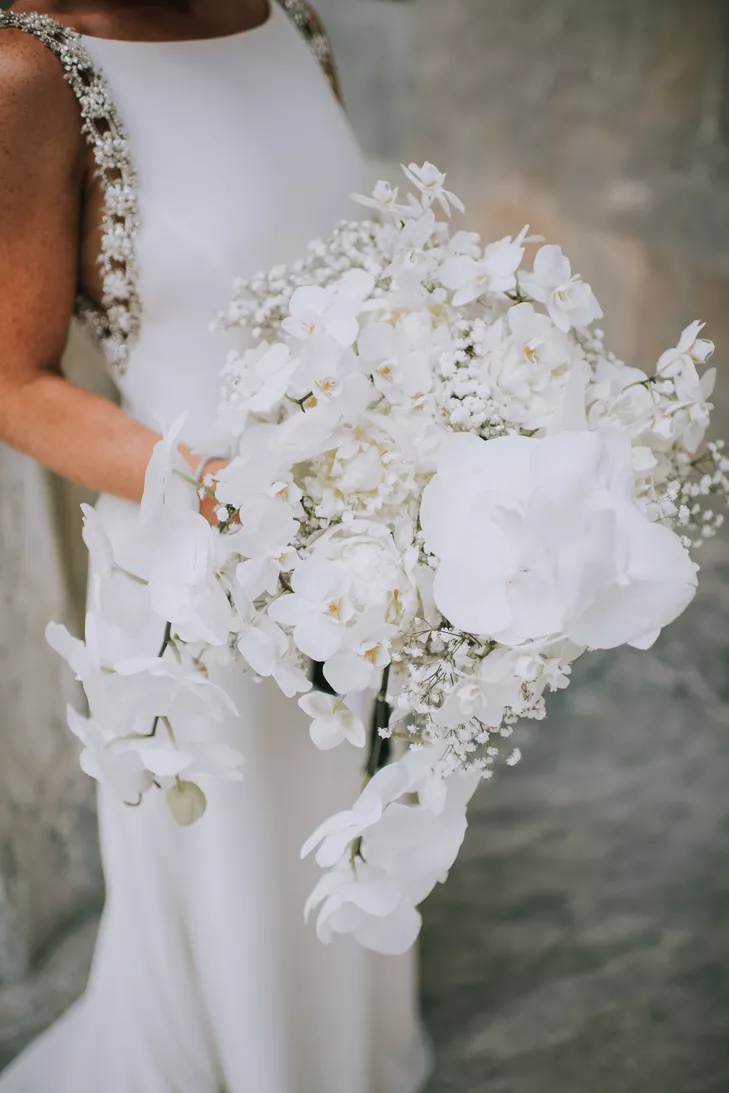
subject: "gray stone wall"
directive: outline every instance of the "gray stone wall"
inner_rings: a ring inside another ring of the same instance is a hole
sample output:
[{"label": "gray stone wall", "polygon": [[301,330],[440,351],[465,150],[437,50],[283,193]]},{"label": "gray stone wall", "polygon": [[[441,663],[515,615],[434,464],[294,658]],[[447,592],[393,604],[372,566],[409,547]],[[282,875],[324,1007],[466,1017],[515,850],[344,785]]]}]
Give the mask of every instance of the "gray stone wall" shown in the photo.
[{"label": "gray stone wall", "polygon": [[[729,344],[726,301],[729,273],[729,4],[724,0],[465,0],[319,0],[337,45],[351,117],[368,153],[396,172],[399,158],[430,158],[449,171],[454,184],[467,200],[470,220],[488,237],[518,229],[524,221],[563,246],[598,291],[607,314],[606,325],[616,350],[638,363],[649,364],[692,317],[706,318],[718,343]],[[720,384],[719,402],[729,412],[729,383]]]},{"label": "gray stone wall", "polygon": [[[78,633],[83,629],[86,553],[80,540],[80,491],[45,473],[30,460],[0,445],[0,726],[0,1066],[29,1039],[63,1012],[84,987],[96,917],[103,897],[96,828],[94,784],[78,769],[78,745],[66,727],[66,702],[81,706],[83,696],[43,636],[48,620],[63,620]],[[64,368],[75,380],[108,393],[101,362],[76,330],[72,332]]]}]

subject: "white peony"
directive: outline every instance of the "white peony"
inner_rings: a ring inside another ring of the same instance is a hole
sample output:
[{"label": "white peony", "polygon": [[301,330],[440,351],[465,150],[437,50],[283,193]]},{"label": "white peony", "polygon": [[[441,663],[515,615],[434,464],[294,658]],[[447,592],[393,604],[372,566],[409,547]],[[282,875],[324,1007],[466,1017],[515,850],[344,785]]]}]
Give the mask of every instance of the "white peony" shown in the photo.
[{"label": "white peony", "polygon": [[455,627],[510,644],[561,633],[579,645],[608,649],[626,643],[645,647],[688,606],[696,591],[696,568],[675,533],[650,522],[635,501],[630,443],[616,432],[584,432],[544,438],[508,437],[485,442],[471,435],[454,436],[444,442],[438,473],[424,492],[420,518],[427,545],[439,560],[434,586],[435,603]]}]

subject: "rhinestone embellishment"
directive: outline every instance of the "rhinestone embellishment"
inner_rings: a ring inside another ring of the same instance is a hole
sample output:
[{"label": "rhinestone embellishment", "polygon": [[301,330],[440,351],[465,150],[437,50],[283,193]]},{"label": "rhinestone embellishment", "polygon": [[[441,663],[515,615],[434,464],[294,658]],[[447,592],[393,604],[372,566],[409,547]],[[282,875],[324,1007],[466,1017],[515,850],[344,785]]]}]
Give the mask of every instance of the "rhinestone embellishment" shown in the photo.
[{"label": "rhinestone embellishment", "polygon": [[[77,295],[75,312],[102,350],[112,374],[120,378],[126,370],[131,347],[140,329],[141,307],[137,289],[138,274],[135,251],[135,238],[139,226],[138,179],[124,125],[115,107],[106,81],[96,68],[78,33],[62,25],[49,16],[36,13],[18,14],[0,11],[0,28],[13,28],[32,34],[57,57],[79,104],[83,134],[92,150],[104,194],[101,252],[99,258],[102,274],[102,299],[100,308],[84,294]],[[336,87],[336,76],[330,42],[312,8],[303,0],[276,0],[302,34],[332,85]]]},{"label": "rhinestone embellishment", "polygon": [[76,313],[101,348],[112,372],[119,376],[125,371],[131,345],[139,330],[140,304],[136,289],[137,275],[134,241],[139,222],[136,173],[131,156],[129,142],[105,81],[96,69],[78,34],[47,16],[33,13],[22,15],[5,12],[0,15],[0,27],[10,27],[30,33],[55,54],[79,103],[83,133],[93,152],[105,199],[99,262],[102,272],[102,302],[100,308],[83,294],[76,299]]}]

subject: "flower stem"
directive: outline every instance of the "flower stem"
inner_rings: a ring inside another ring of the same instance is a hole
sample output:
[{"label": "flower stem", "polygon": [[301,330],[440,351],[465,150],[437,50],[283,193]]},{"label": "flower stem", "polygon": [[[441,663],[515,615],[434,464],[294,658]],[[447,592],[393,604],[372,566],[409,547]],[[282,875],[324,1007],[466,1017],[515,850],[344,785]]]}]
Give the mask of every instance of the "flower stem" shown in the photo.
[{"label": "flower stem", "polygon": [[171,645],[172,639],[171,635],[172,625],[169,621],[166,626],[163,641],[158,654],[158,659],[162,658],[167,649]]},{"label": "flower stem", "polygon": [[[165,632],[162,644],[158,654],[158,659],[162,659],[166,651],[172,644],[172,637],[171,633],[172,629],[172,625],[169,621],[166,626]],[[156,716],[153,722],[152,728],[147,738],[151,738],[156,735],[159,723],[161,719],[160,716]]]},{"label": "flower stem", "polygon": [[382,736],[380,731],[388,726],[391,712],[387,699],[388,688],[391,665],[388,665],[383,671],[381,687],[376,699],[373,715],[370,742],[370,748],[366,771],[369,779],[373,778],[381,768],[385,766],[389,759],[390,747],[389,742]]},{"label": "flower stem", "polygon": [[188,475],[178,469],[174,469],[172,473],[198,490],[203,490],[206,496],[212,498],[216,498],[216,494],[214,490],[207,486],[202,482],[190,475]]}]

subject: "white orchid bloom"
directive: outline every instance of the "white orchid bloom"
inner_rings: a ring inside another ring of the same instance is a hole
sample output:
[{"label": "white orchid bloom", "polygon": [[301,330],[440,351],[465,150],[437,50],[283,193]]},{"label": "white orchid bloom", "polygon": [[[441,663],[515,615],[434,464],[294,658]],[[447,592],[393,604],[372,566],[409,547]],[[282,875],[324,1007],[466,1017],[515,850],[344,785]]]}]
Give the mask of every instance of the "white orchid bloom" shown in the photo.
[{"label": "white orchid bloom", "polygon": [[215,741],[185,741],[178,744],[161,728],[154,736],[140,736],[114,739],[108,746],[108,750],[114,757],[135,756],[155,778],[160,779],[183,777],[187,780],[205,777],[231,782],[243,780],[242,767],[245,758],[241,752],[227,744]]},{"label": "white orchid bloom", "polygon": [[99,629],[100,620],[97,613],[88,612],[85,621],[85,641],[75,638],[64,625],[49,622],[45,632],[46,640],[52,649],[68,662],[77,680],[83,684],[95,676],[102,673],[106,667],[102,657]]},{"label": "white orchid bloom", "polygon": [[329,695],[316,690],[299,698],[298,704],[305,713],[313,719],[310,728],[310,736],[316,747],[323,751],[331,750],[346,741],[358,748],[364,748],[366,741],[366,730],[361,718],[348,706],[344,698],[338,695]]},{"label": "white orchid bloom", "polygon": [[696,364],[704,364],[714,353],[714,343],[698,337],[704,324],[695,321],[684,330],[677,347],[664,353],[659,359],[656,372],[657,377],[670,380],[673,384],[678,405],[673,407],[672,436],[680,437],[686,451],[693,454],[699,447],[708,428],[711,406],[709,402],[715,388],[717,372],[715,368],[708,369],[700,377]]},{"label": "white orchid bloom", "polygon": [[264,556],[245,560],[237,565],[235,573],[237,583],[249,598],[253,602],[265,593],[272,596],[278,591],[281,574],[293,570],[300,559],[294,552],[288,552],[280,555]]},{"label": "white orchid bloom", "polygon": [[567,336],[546,316],[538,313],[530,303],[522,303],[509,309],[507,317],[508,325],[516,344],[524,358],[531,366],[543,368],[547,373],[570,364],[575,356],[575,350]]},{"label": "white orchid bloom", "polygon": [[139,757],[131,753],[114,752],[109,746],[118,739],[112,731],[105,729],[97,722],[78,713],[72,706],[67,707],[67,722],[71,732],[84,744],[80,759],[81,768],[87,775],[100,783],[109,785],[121,800],[131,805],[136,805],[147,791],[153,787],[154,776],[144,765]]},{"label": "white orchid bloom", "polygon": [[251,422],[237,444],[238,454],[224,467],[217,474],[215,490],[218,501],[237,509],[262,495],[271,495],[274,485],[291,479],[291,463],[277,445],[278,425],[258,422]]},{"label": "white orchid bloom", "polygon": [[706,339],[698,338],[705,324],[695,320],[685,328],[677,346],[663,353],[659,359],[657,366],[657,373],[672,377],[681,372],[686,357],[695,365],[706,363],[715,351],[714,343]]},{"label": "white orchid bloom", "polygon": [[240,613],[239,626],[238,649],[250,668],[259,676],[266,678],[272,675],[277,662],[282,639],[286,642],[286,634],[264,613],[257,613],[251,603],[244,614]]},{"label": "white orchid bloom", "polygon": [[201,514],[185,511],[173,514],[160,525],[156,544],[152,554],[149,575],[149,592],[152,609],[159,618],[174,624],[180,636],[188,642],[204,640],[214,644],[226,645],[232,614],[225,592],[216,577],[215,568],[217,538],[214,530]]},{"label": "white orchid bloom", "polygon": [[359,363],[352,349],[343,347],[335,338],[324,334],[314,334],[306,342],[301,354],[302,364],[297,379],[297,384],[294,394],[307,410],[319,404],[333,401],[339,399],[344,390],[347,379],[360,373]]},{"label": "white orchid bloom", "polygon": [[452,258],[458,256],[466,256],[476,259],[480,259],[483,253],[483,249],[481,243],[481,237],[479,233],[462,230],[453,234],[449,240],[445,252],[445,258]]},{"label": "white orchid bloom", "polygon": [[340,649],[344,640],[344,628],[353,616],[354,611],[348,596],[348,579],[334,563],[311,556],[297,567],[291,578],[292,593],[288,593],[273,602],[269,609],[269,616],[279,624],[293,627],[293,638],[300,651],[315,660],[325,661]]},{"label": "white orchid bloom", "polygon": [[[227,536],[226,549],[234,551],[243,557],[251,559],[266,558],[278,558],[288,551],[298,529],[298,521],[294,515],[295,507],[280,499],[265,494],[249,498],[240,511],[241,528]],[[281,485],[282,492],[287,488]]]},{"label": "white orchid bloom", "polygon": [[[319,536],[314,547],[314,557],[333,562],[340,573],[346,574],[348,597],[357,614],[362,616],[362,631],[352,629],[351,623],[346,632],[355,642],[368,640],[371,633],[377,631],[381,622],[403,624],[403,620],[413,617],[417,604],[417,598],[411,574],[406,567],[407,558],[396,543],[390,528],[375,520],[361,519],[335,525]],[[412,532],[412,524],[408,523],[408,529]]]},{"label": "white orchid bloom", "polygon": [[603,313],[590,286],[583,282],[578,275],[573,275],[570,262],[559,246],[547,245],[540,248],[535,257],[533,272],[521,275],[521,286],[532,298],[545,305],[555,326],[566,333],[573,328],[586,328],[594,321],[603,317]]},{"label": "white orchid bloom", "polygon": [[117,626],[127,634],[138,635],[151,620],[151,609],[146,581],[121,569],[116,563],[111,541],[97,511],[91,506],[82,503],[83,523],[82,536],[89,552],[91,564],[91,589],[93,601],[107,622]]},{"label": "white orchid bloom", "polygon": [[452,436],[443,446],[439,471],[424,492],[420,518],[427,543],[440,560],[434,584],[435,602],[454,626],[511,644],[562,632],[579,645],[608,649],[627,642],[643,647],[682,612],[696,593],[696,570],[676,534],[650,522],[635,501],[631,450],[628,442],[612,433],[565,433],[540,440],[514,436],[485,442],[471,435]]},{"label": "white orchid bloom", "polygon": [[287,334],[299,341],[303,341],[323,334],[335,340],[346,349],[355,342],[360,325],[355,317],[356,305],[347,298],[339,296],[334,286],[323,289],[318,284],[304,289],[297,289],[291,298],[288,317],[284,319],[281,325]]},{"label": "white orchid bloom", "polygon": [[325,868],[335,865],[340,860],[351,843],[380,820],[386,807],[406,793],[410,792],[417,782],[420,771],[415,772],[407,763],[400,760],[380,770],[368,783],[351,809],[337,814],[324,821],[302,847],[301,857],[305,858],[317,848],[316,860],[319,865]]},{"label": "white orchid bloom", "polygon": [[429,896],[437,884],[444,882],[459,853],[467,831],[467,805],[482,779],[477,774],[451,776],[445,783],[446,795],[441,809],[436,812],[430,809],[396,802],[389,805],[380,821],[367,831],[363,840],[362,855],[368,863],[381,869],[400,883],[410,902],[416,907]]},{"label": "white orchid bloom", "polygon": [[427,354],[420,346],[412,344],[406,328],[402,326],[395,327],[386,323],[373,323],[361,331],[358,341],[359,358],[368,365],[372,372],[373,381],[378,390],[392,400],[411,399],[418,395],[427,393],[432,387],[432,368]]},{"label": "white orchid bloom", "polygon": [[175,660],[155,657],[138,657],[130,659],[113,659],[104,654],[103,648],[109,636],[104,630],[101,619],[91,611],[86,617],[86,641],[82,642],[72,636],[64,626],[52,623],[46,628],[46,638],[50,646],[68,662],[86,692],[93,719],[119,736],[136,731],[144,731],[155,717],[175,716],[183,709],[197,712],[218,721],[229,715],[237,715],[236,707],[224,690],[209,681],[193,668],[186,668]]},{"label": "white orchid bloom", "polygon": [[308,664],[297,650],[292,641],[287,636],[283,635],[286,640],[285,646],[281,640],[278,650],[278,656],[272,672],[272,677],[284,695],[288,698],[293,698],[298,694],[312,691],[312,682],[307,673]]},{"label": "white orchid bloom", "polygon": [[376,688],[379,684],[383,671],[391,662],[391,643],[398,633],[398,628],[386,622],[384,611],[375,609],[367,612],[347,629],[344,648],[326,661],[323,672],[328,683],[339,694],[358,693]]},{"label": "white orchid bloom", "polygon": [[347,853],[320,881],[307,903],[306,918],[321,904],[317,926],[318,937],[327,944],[335,933],[351,934],[364,947],[383,954],[402,954],[412,947],[420,931],[421,917],[416,909],[438,883],[444,881],[460,849],[467,828],[466,807],[479,782],[478,775],[449,778],[438,810],[391,802],[377,820],[365,830],[359,860],[352,866]]},{"label": "white orchid bloom", "polygon": [[179,416],[169,429],[163,429],[163,437],[155,446],[145,474],[145,482],[139,517],[142,527],[158,515],[165,504],[188,509],[198,507],[196,488],[184,479],[190,477],[190,469],[176,447],[188,416],[186,413]]},{"label": "white orchid bloom", "polygon": [[453,307],[462,307],[477,300],[486,293],[508,293],[516,288],[516,275],[524,255],[524,238],[529,229],[525,228],[515,239],[509,236],[486,246],[479,260],[467,254],[448,258],[440,269],[439,278],[444,287],[454,291]]},{"label": "white orchid bloom", "polygon": [[376,184],[371,196],[352,194],[351,199],[364,207],[375,210],[384,215],[391,215],[398,219],[413,216],[413,210],[411,206],[398,205],[399,187],[393,187],[389,182],[380,180]]},{"label": "white orchid bloom", "polygon": [[422,927],[422,916],[406,899],[401,886],[383,871],[359,862],[355,874],[347,861],[323,876],[309,898],[305,908],[306,922],[317,907],[321,907],[317,919],[317,935],[322,944],[330,944],[336,934],[351,934],[362,947],[383,955],[403,955],[414,945]]},{"label": "white orchid bloom", "polygon": [[228,376],[234,374],[236,380],[228,386],[226,403],[221,421],[225,428],[237,436],[241,435],[248,425],[250,415],[266,415],[276,408],[284,397],[295,376],[300,365],[300,359],[292,355],[290,348],[282,343],[270,345],[264,342],[255,348],[246,351],[241,358],[234,352],[229,355],[226,370]]},{"label": "white orchid bloom", "polygon": [[120,735],[133,731],[145,731],[155,717],[165,717],[176,722],[202,717],[212,722],[221,723],[228,717],[237,717],[237,708],[225,690],[209,680],[193,665],[180,664],[174,658],[141,657],[112,663],[111,670],[103,672],[103,682],[90,686],[87,680],[83,683],[93,711],[98,704],[103,711],[103,723],[113,728]]},{"label": "white orchid bloom", "polygon": [[451,206],[461,212],[466,211],[462,201],[454,194],[445,188],[446,174],[441,172],[431,163],[426,161],[422,166],[412,162],[407,168],[402,164],[402,169],[410,182],[414,184],[422,195],[421,200],[424,208],[429,208],[435,201],[439,204],[445,214],[450,217],[451,213]]},{"label": "white orchid bloom", "polygon": [[432,209],[427,209],[416,218],[407,221],[401,229],[398,237],[397,246],[393,263],[386,272],[397,272],[401,274],[407,270],[415,271],[423,259],[422,252],[432,238],[437,226],[437,221]]},{"label": "white orchid bloom", "polygon": [[296,651],[290,638],[264,611],[258,612],[250,598],[239,589],[234,588],[232,593],[235,601],[237,613],[237,647],[246,662],[255,673],[263,678],[272,677],[287,697],[292,697],[298,693],[310,691],[312,684],[302,666],[302,657]]}]

